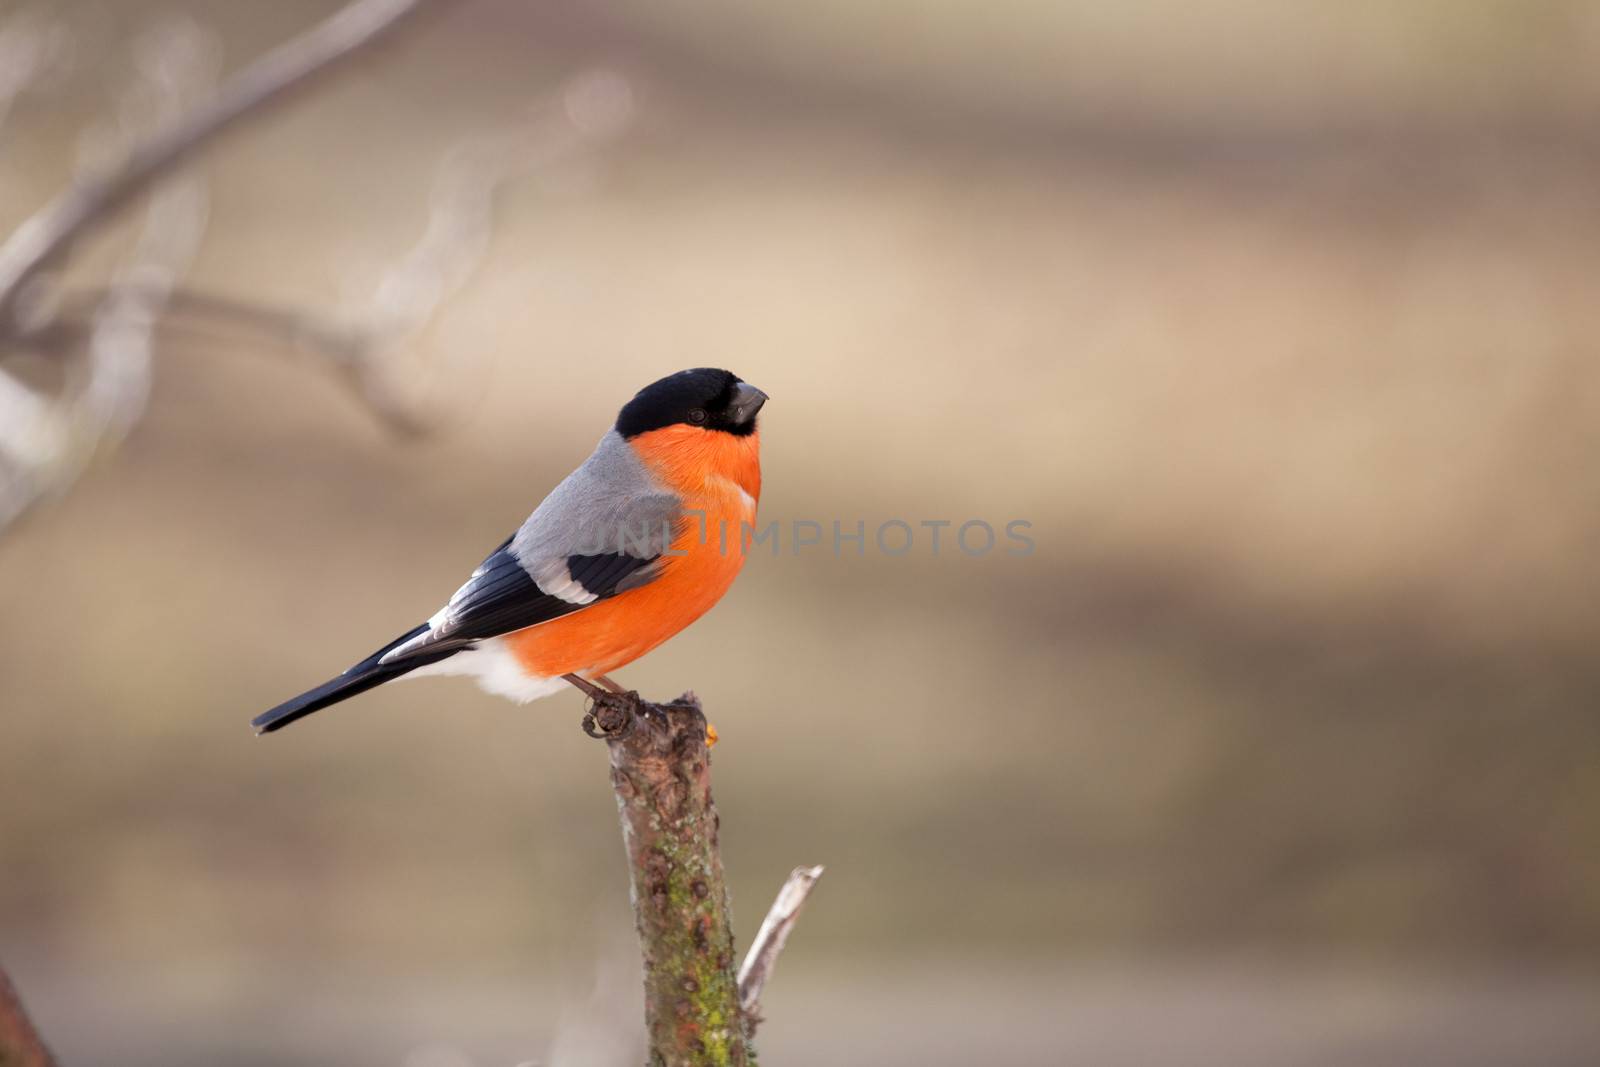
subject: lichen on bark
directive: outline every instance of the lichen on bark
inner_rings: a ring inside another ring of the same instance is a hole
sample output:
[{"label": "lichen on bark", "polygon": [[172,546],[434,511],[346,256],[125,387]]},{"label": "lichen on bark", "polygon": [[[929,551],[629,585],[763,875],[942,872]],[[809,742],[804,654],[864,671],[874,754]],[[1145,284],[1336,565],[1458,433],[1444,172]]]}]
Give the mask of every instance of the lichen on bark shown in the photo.
[{"label": "lichen on bark", "polygon": [[710,753],[706,740],[706,720],[693,693],[664,704],[650,704],[630,694],[597,701],[594,718],[609,743],[612,780],[619,808],[630,869],[632,898],[643,957],[647,1028],[653,1067],[742,1067],[754,1061],[740,1004],[729,902],[718,846],[719,819],[710,790]]}]

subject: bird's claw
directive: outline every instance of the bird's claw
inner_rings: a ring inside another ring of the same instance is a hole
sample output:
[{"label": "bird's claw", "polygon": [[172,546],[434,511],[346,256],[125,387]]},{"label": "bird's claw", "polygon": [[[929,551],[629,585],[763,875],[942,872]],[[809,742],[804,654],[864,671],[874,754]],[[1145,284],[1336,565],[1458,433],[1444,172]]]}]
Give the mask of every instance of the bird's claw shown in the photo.
[{"label": "bird's claw", "polygon": [[638,719],[649,716],[649,705],[640,700],[637,693],[615,694],[607,692],[592,696],[581,725],[585,733],[592,738],[610,741],[625,738],[631,733]]}]

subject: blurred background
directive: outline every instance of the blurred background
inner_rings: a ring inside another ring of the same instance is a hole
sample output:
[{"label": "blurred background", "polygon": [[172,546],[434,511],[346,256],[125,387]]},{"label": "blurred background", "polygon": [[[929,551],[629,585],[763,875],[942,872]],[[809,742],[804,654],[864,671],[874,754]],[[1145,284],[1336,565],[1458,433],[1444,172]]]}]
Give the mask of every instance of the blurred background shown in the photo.
[{"label": "blurred background", "polygon": [[[627,880],[602,747],[581,735],[576,693],[518,708],[448,679],[389,687],[264,740],[246,721],[422,620],[589,449],[633,390],[682,366],[725,365],[766,390],[764,520],[1031,522],[1032,556],[830,551],[756,555],[717,611],[620,677],[656,698],[697,690],[720,732],[715,781],[742,945],[794,864],[829,867],[767,993],[766,1064],[1588,1064],[1600,1059],[1600,501],[1593,460],[1600,445],[1600,10],[1584,0],[1212,3],[540,3],[449,3],[240,129],[74,252],[29,308],[44,333],[0,354],[13,522],[0,541],[0,954],[64,1063],[451,1066],[635,1064],[643,1046]],[[0,233],[338,3],[0,1]],[[177,287],[146,346],[117,364],[116,307],[94,294],[133,278]]]}]

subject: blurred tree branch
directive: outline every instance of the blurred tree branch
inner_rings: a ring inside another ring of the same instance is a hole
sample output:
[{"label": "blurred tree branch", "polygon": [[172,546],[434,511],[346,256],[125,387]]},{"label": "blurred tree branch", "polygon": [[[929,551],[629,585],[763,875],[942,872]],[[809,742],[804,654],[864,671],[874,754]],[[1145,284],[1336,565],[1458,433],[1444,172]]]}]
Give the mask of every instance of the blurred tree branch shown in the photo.
[{"label": "blurred tree branch", "polygon": [[54,1061],[25,1012],[16,992],[4,970],[0,968],[0,1067],[54,1067]]},{"label": "blurred tree branch", "polygon": [[[0,526],[14,517],[54,485],[70,481],[101,440],[119,438],[141,415],[149,389],[152,331],[174,279],[188,267],[206,226],[207,198],[203,182],[192,173],[158,186],[148,200],[143,224],[132,247],[117,266],[111,286],[86,315],[81,337],[83,358],[68,386],[69,401],[52,404],[0,369],[0,396],[10,417],[0,425]],[[121,98],[121,130],[101,131],[101,142],[131,135],[142,114],[149,113],[159,122],[171,122],[212,85],[207,37],[188,20],[175,19],[139,35],[132,43],[139,76]],[[39,353],[39,338],[24,336],[19,322],[0,320],[0,347]],[[42,324],[54,315],[46,288],[39,286],[31,317]]]},{"label": "blurred tree branch", "polygon": [[[89,325],[67,333],[85,342],[85,358],[67,379],[67,398],[54,403],[10,372],[0,367],[0,529],[53,491],[72,482],[102,443],[119,440],[143,413],[148,398],[155,328],[204,233],[207,213],[204,183],[191,172],[160,181],[219,135],[354,54],[432,0],[356,0],[319,25],[267,53],[212,91],[206,71],[207,38],[191,23],[173,19],[162,32],[145,33],[135,43],[140,81],[125,98],[124,126],[142,105],[156,114],[155,132],[130,144],[117,162],[77,176],[44,208],[20,225],[0,247],[0,352],[53,354],[43,342],[63,336],[55,330],[58,296],[46,282],[45,270],[69,252],[77,240],[151,189],[143,230],[105,293],[83,316]],[[0,84],[5,106],[36,79],[52,53],[62,51],[63,26],[8,23],[2,52],[15,72]]]},{"label": "blurred tree branch", "polygon": [[368,408],[397,433],[421,434],[434,426],[423,401],[430,369],[419,360],[401,361],[443,303],[462,289],[488,252],[495,194],[506,181],[574,157],[625,128],[632,116],[631,89],[620,76],[603,70],[584,72],[565,83],[557,106],[540,105],[526,124],[460,142],[448,151],[436,169],[425,230],[413,248],[383,271],[370,298],[337,315],[270,304],[190,287],[174,288],[144,271],[112,288],[82,289],[63,295],[46,323],[32,329],[26,338],[33,349],[61,356],[82,346],[103,304],[119,290],[161,302],[160,331],[231,346],[262,344],[313,355],[332,368]]},{"label": "blurred tree branch", "polygon": [[[627,127],[632,117],[631,86],[608,71],[585,72],[567,82],[554,106],[539,106],[526,124],[457,143],[436,168],[425,231],[412,250],[385,269],[370,297],[337,314],[289,308],[178,287],[206,226],[206,196],[201,178],[178,165],[223,130],[371,42],[429,0],[358,0],[319,26],[269,54],[208,95],[199,90],[210,41],[192,24],[179,19],[136,40],[142,95],[155,101],[157,133],[99,176],[80,178],[0,246],[0,353],[42,356],[65,371],[57,398],[0,367],[0,529],[39,501],[70,485],[99,451],[120,441],[145,412],[157,330],[235,345],[265,342],[318,357],[392,430],[412,435],[433,428],[427,399],[437,385],[464,380],[459,361],[417,359],[416,343],[442,303],[461,290],[488,251],[495,194],[503,182],[539,167],[566,159]],[[139,239],[107,287],[59,293],[50,267],[82,234],[108,219],[146,185],[153,189]],[[0,92],[8,101],[48,68],[43,49],[66,32],[61,26],[1,25],[0,52],[24,57],[27,74],[0,81]]]},{"label": "blurred tree branch", "polygon": [[259,112],[314,76],[351,57],[432,0],[356,0],[319,25],[269,52],[228,80],[219,90],[181,120],[173,122],[129,153],[124,162],[101,175],[74,182],[38,214],[21,225],[0,248],[0,330],[13,331],[17,302],[30,278],[69,248],[76,239],[144,191],[149,185],[244,118]]},{"label": "blurred tree branch", "polygon": [[[203,341],[233,349],[265,346],[312,354],[339,373],[339,377],[391,429],[406,436],[424,433],[431,427],[427,417],[413,405],[388,398],[388,394],[373,383],[380,377],[378,352],[382,347],[375,331],[360,324],[348,323],[295,309],[187,287],[164,292],[158,329],[162,335]],[[36,349],[62,354],[82,346],[92,329],[97,310],[114,290],[88,289],[68,294],[51,322],[29,336]]]},{"label": "blurred tree branch", "polygon": [[711,796],[707,723],[698,699],[690,692],[665,705],[642,701],[636,693],[614,694],[587,688],[594,708],[584,719],[585,732],[608,740],[612,782],[618,805],[630,870],[631,892],[643,960],[647,1029],[652,1067],[737,1067],[755,1061],[750,1045],[761,990],[806,897],[822,868],[797,868],[768,917],[739,976],[736,972],[730,905],[718,843],[720,819]]}]

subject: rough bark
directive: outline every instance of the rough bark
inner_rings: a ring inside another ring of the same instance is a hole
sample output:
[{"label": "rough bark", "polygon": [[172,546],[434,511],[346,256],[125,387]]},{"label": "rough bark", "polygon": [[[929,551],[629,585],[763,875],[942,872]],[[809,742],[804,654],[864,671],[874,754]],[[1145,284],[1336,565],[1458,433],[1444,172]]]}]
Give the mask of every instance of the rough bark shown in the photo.
[{"label": "rough bark", "polygon": [[16,993],[4,971],[0,969],[0,1067],[53,1067],[55,1063],[26,1014]]},{"label": "rough bark", "polygon": [[647,703],[633,694],[597,697],[585,729],[608,740],[612,776],[630,868],[632,896],[643,959],[651,1067],[738,1067],[752,1062],[746,1017],[741,1009],[728,896],[718,846],[719,818],[711,796],[706,720],[692,692],[666,704]]}]

